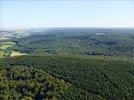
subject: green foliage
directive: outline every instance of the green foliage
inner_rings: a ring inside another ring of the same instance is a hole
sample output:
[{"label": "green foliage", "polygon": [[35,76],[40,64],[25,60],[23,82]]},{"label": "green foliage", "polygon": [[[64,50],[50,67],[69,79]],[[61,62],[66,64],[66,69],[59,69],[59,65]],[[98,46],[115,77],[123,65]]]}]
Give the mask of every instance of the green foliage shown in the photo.
[{"label": "green foliage", "polygon": [[64,32],[56,31],[55,33],[53,32],[47,32],[46,34],[40,33],[40,35],[37,34],[37,33],[34,35],[17,40],[16,41],[17,47],[15,48],[19,50],[22,52],[36,54],[44,54],[48,53],[50,54],[67,55],[73,54],[88,55],[96,55],[115,56],[129,56],[133,57],[134,55],[134,35],[132,34],[113,33],[107,33],[107,31],[101,32],[99,32],[104,34],[91,33],[93,32],[91,31],[85,31],[81,32],[77,31],[70,32],[69,30]]},{"label": "green foliage", "polygon": [[[31,80],[32,76],[30,70],[39,70],[39,72],[49,73],[51,75],[57,79],[61,79],[59,81],[61,85],[63,87],[55,88],[54,91],[60,91],[58,92],[63,94],[62,95],[58,97],[64,100],[71,99],[75,100],[76,98],[79,100],[82,98],[94,100],[102,99],[114,100],[118,99],[119,100],[132,100],[134,92],[133,93],[134,81],[134,63],[129,61],[125,61],[119,60],[118,61],[110,59],[91,58],[84,58],[70,57],[50,56],[23,56],[21,57],[17,57],[5,59],[1,59],[2,61],[0,62],[7,62],[2,64],[2,65],[7,66],[6,70],[10,68],[10,66],[21,66],[16,68],[23,68],[23,70],[23,71],[17,69],[14,69],[14,67],[11,67],[12,71],[11,72],[15,73],[14,79],[18,79],[18,77],[22,79],[20,80],[28,79],[26,80]],[[50,92],[52,91],[46,93],[51,96],[50,97],[52,98],[59,95],[57,92]],[[34,73],[34,78],[32,79],[38,79],[33,82],[38,82],[42,76],[39,77],[39,74]],[[66,85],[61,84],[65,84],[66,82],[71,84],[68,89],[63,89],[65,85],[66,88]],[[51,90],[54,87],[57,87],[57,85],[48,85],[52,88],[48,88]],[[53,84],[53,81],[49,81],[49,80],[53,80],[49,78],[48,82],[50,83],[52,82]],[[32,86],[32,82],[30,81],[28,85]],[[28,71],[24,71],[25,70],[24,69],[28,69]],[[34,96],[36,93],[35,91],[35,94],[33,93]]]},{"label": "green foliage", "polygon": [[[23,34],[23,32],[15,32],[11,31],[11,35],[7,30],[4,34],[0,35],[0,100],[132,100],[134,97],[134,35],[134,30],[128,30],[114,29],[116,30],[108,29],[71,29],[58,29],[52,30],[35,32],[31,30],[27,33]],[[6,33],[8,36],[7,38]]]},{"label": "green foliage", "polygon": [[10,99],[17,100],[19,99],[24,100],[33,100],[33,99],[37,100],[48,99],[59,98],[62,93],[66,90],[68,86],[64,81],[65,80],[59,80],[55,78],[47,73],[41,70],[36,69],[31,67],[32,68],[25,67],[27,66],[14,65],[13,66],[7,67],[8,68],[4,67],[4,66],[0,68],[0,97],[2,100],[6,100]]}]

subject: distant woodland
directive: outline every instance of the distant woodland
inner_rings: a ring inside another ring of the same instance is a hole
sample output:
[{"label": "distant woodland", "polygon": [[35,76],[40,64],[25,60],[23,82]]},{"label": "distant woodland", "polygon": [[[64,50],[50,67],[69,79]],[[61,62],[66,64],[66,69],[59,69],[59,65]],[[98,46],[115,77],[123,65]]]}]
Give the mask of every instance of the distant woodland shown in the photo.
[{"label": "distant woodland", "polygon": [[[28,30],[24,32],[19,33],[15,31],[2,31],[0,34],[0,100],[133,100],[134,96],[134,30],[130,29],[96,29],[80,28],[76,29],[74,28],[70,28],[66,29],[63,28],[61,29],[37,30]],[[6,34],[13,34],[9,35]]]}]

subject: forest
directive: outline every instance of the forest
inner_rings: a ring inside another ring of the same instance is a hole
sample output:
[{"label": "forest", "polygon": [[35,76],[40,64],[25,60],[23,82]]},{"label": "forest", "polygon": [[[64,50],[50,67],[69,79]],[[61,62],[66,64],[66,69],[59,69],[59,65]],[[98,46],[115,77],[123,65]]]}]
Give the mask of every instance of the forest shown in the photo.
[{"label": "forest", "polygon": [[18,33],[16,31],[2,32],[0,33],[12,34],[11,36],[7,35],[0,34],[0,100],[133,100],[134,96],[134,29],[117,29],[81,28],[54,28],[52,29],[48,29],[47,31],[42,29],[34,30],[25,30],[24,32]]}]

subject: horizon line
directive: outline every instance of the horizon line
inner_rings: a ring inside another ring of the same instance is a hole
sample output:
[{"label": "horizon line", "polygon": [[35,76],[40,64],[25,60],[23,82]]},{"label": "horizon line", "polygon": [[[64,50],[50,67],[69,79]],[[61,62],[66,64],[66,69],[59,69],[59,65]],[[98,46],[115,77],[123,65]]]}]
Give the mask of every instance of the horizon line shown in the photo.
[{"label": "horizon line", "polygon": [[43,29],[56,28],[134,28],[134,27],[79,27],[75,26],[77,27],[31,27],[19,28],[20,27],[16,28],[9,28],[5,27],[7,28],[0,27],[0,31],[2,29],[41,29],[45,28]]}]

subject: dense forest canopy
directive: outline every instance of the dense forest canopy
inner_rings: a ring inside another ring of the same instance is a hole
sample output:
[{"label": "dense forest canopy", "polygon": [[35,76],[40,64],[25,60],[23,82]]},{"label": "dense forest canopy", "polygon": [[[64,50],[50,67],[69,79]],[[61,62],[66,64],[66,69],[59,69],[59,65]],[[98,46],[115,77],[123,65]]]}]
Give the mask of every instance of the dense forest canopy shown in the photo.
[{"label": "dense forest canopy", "polygon": [[26,52],[31,54],[32,53],[40,54],[41,53],[58,54],[62,55],[67,54],[71,54],[90,55],[95,55],[114,56],[134,56],[134,35],[132,29],[127,31],[126,29],[123,33],[122,31],[118,29],[119,30],[116,29],[112,31],[112,30],[113,29],[109,30],[107,28],[105,32],[104,29],[97,30],[93,29],[65,29],[50,30],[50,29],[47,31],[42,31],[42,30],[39,32],[34,31],[30,33],[33,33],[27,37],[26,37],[19,39],[13,41],[16,42],[16,47],[15,49],[20,51],[26,53]]},{"label": "dense forest canopy", "polygon": [[51,29],[28,29],[19,31],[17,30],[6,30],[0,31],[0,100],[133,100],[134,96],[134,29],[121,29],[89,28],[55,28]]}]

